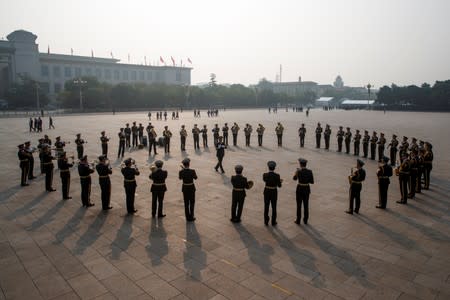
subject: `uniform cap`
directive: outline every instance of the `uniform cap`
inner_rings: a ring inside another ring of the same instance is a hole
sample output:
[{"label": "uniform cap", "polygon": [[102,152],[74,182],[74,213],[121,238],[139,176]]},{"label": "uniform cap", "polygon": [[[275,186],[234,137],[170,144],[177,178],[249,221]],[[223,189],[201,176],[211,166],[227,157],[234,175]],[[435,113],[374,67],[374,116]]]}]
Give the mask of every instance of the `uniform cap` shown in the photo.
[{"label": "uniform cap", "polygon": [[384,133],[380,133],[380,135],[384,136]]},{"label": "uniform cap", "polygon": [[189,165],[190,163],[190,159],[189,158],[185,158],[184,160],[183,158],[182,164],[185,165]]},{"label": "uniform cap", "polygon": [[298,160],[300,164],[306,164],[307,162],[307,160],[303,158],[299,158]]},{"label": "uniform cap", "polygon": [[413,136],[412,141],[416,141],[418,140],[414,137]]},{"label": "uniform cap", "polygon": [[238,172],[242,172],[243,170],[243,166],[241,165],[236,165],[235,167],[235,171]]},{"label": "uniform cap", "polygon": [[21,144],[16,147],[20,148],[23,148],[24,146],[24,144]]},{"label": "uniform cap", "polygon": [[225,123],[225,126],[227,126],[227,123]]},{"label": "uniform cap", "polygon": [[128,158],[124,161],[125,165],[129,166],[127,165],[131,165],[132,159],[133,158]]},{"label": "uniform cap", "polygon": [[163,161],[159,160],[157,160],[156,162],[155,160],[155,165],[157,168],[161,168],[163,165],[164,164]]},{"label": "uniform cap", "polygon": [[81,133],[77,133],[76,136],[81,136]]},{"label": "uniform cap", "polygon": [[104,155],[100,155],[98,158],[99,161],[104,161],[106,158],[106,156]]},{"label": "uniform cap", "polygon": [[357,129],[356,132],[360,133],[359,132],[361,131]]},{"label": "uniform cap", "polygon": [[339,126],[340,129],[344,128],[342,127],[344,126]]},{"label": "uniform cap", "polygon": [[182,128],[185,128],[185,125],[181,125]]},{"label": "uniform cap", "polygon": [[194,127],[197,127],[197,124],[194,124]]},{"label": "uniform cap", "polygon": [[361,167],[364,166],[365,163],[363,161],[359,159],[357,159],[357,162]]},{"label": "uniform cap", "polygon": [[169,127],[167,125],[163,127],[166,129]]},{"label": "uniform cap", "polygon": [[101,134],[104,134],[105,132],[106,131],[101,131]]},{"label": "uniform cap", "polygon": [[393,138],[397,138],[397,135],[393,134]]},{"label": "uniform cap", "polygon": [[368,130],[364,130],[365,133],[368,133]]},{"label": "uniform cap", "polygon": [[85,155],[79,160],[82,161],[87,161],[87,155]]},{"label": "uniform cap", "polygon": [[57,136],[56,139],[60,139],[60,136]]},{"label": "uniform cap", "polygon": [[407,140],[409,138],[405,136],[402,136],[404,137],[402,138]]},{"label": "uniform cap", "polygon": [[267,165],[269,168],[270,169],[274,169],[276,166],[276,162],[274,161],[269,161],[267,164]]},{"label": "uniform cap", "polygon": [[27,141],[23,144],[28,145],[30,144],[30,141]]},{"label": "uniform cap", "polygon": [[383,159],[383,160],[386,164],[390,159],[386,156],[384,156]]}]

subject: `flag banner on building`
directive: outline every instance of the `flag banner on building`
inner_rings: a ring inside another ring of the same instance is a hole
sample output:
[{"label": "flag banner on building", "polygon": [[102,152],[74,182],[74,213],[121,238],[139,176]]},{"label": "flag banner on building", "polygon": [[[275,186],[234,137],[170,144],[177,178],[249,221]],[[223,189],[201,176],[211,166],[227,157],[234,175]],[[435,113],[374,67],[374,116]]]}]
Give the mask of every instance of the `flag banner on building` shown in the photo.
[{"label": "flag banner on building", "polygon": [[175,66],[175,61],[173,57],[171,55],[171,59],[173,63],[173,66]]},{"label": "flag banner on building", "polygon": [[191,65],[192,63],[192,62],[190,58],[187,58],[187,60]]},{"label": "flag banner on building", "polygon": [[160,56],[160,61],[161,63],[165,63],[164,58],[163,60],[162,56]]}]

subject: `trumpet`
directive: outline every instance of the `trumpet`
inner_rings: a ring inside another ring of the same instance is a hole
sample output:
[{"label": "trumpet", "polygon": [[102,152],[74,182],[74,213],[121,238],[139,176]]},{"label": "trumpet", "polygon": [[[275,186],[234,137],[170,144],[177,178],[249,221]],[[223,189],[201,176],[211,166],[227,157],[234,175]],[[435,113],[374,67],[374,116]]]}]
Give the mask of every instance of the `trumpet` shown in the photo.
[{"label": "trumpet", "polygon": [[152,173],[156,171],[157,169],[157,168],[153,163],[149,168],[151,172]]},{"label": "trumpet", "polygon": [[183,171],[185,168],[186,167],[182,164],[180,164],[180,167]]}]

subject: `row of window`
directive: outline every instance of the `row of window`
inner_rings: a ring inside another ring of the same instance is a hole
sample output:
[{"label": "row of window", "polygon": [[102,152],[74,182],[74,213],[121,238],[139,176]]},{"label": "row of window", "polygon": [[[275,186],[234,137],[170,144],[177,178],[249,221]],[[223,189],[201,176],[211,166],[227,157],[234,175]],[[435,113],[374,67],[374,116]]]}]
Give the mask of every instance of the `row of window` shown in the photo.
[{"label": "row of window", "polygon": [[[63,67],[57,66],[52,66],[52,73],[54,78],[61,78],[63,69],[64,73],[64,77],[69,78],[79,77],[83,75],[88,76],[94,76],[100,79],[110,80],[113,79],[117,81],[122,80],[128,81],[129,80],[134,81],[138,80],[143,81],[153,81],[153,72],[149,71],[139,71],[131,70],[133,71],[121,70],[116,70],[95,68],[94,70],[90,68],[85,68],[82,75],[82,69],[79,67],[72,68],[67,66]],[[50,77],[50,69],[48,65],[41,65],[41,75],[44,77]],[[161,72],[155,72],[155,81],[162,81],[162,76]],[[175,80],[178,82],[181,82],[181,72],[177,72]]]}]

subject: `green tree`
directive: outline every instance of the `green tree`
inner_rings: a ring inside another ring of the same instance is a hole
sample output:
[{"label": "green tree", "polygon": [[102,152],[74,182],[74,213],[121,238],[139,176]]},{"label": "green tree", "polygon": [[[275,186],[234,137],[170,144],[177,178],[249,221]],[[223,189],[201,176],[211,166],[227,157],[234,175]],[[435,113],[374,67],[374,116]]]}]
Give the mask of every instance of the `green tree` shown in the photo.
[{"label": "green tree", "polygon": [[28,76],[20,76],[18,83],[16,83],[6,92],[5,98],[8,102],[10,108],[30,108],[37,109],[37,94],[39,97],[39,102],[40,108],[42,108],[49,103],[49,99],[44,91],[45,87],[45,83],[40,83],[32,79]]}]

